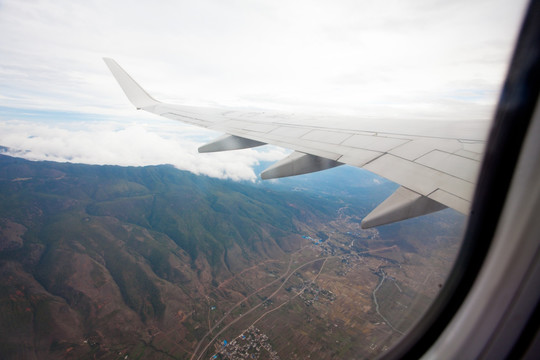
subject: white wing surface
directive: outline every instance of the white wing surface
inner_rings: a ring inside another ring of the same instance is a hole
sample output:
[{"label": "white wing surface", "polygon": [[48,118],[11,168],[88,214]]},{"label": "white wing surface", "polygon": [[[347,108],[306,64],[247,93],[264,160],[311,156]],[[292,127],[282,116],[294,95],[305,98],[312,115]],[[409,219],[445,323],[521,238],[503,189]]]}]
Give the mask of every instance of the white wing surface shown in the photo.
[{"label": "white wing surface", "polygon": [[[245,112],[166,104],[153,99],[112,59],[103,59],[129,99],[135,107],[167,118],[225,133],[225,135],[199,148],[199,153],[247,148],[268,144],[278,145],[295,151],[260,174],[263,179],[297,175],[326,169],[343,164],[360,167],[400,184],[400,188],[369,214],[361,223],[364,228],[386,224],[422,215],[450,207],[464,214],[468,214],[484,145],[485,127],[474,127],[466,130],[464,137],[449,131],[445,133],[437,132],[417,122],[400,122],[399,131],[392,126],[380,124],[380,130],[374,122],[355,120],[354,127],[304,125],[306,118],[298,119],[291,115],[282,115],[263,112]],[[444,128],[439,123],[436,129]]]}]

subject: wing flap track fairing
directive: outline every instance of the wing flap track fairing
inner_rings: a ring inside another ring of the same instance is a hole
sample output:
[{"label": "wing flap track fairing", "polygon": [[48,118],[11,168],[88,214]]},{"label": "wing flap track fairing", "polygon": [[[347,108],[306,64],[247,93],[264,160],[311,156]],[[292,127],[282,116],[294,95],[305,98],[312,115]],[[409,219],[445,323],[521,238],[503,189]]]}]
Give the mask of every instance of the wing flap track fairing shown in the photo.
[{"label": "wing flap track fairing", "polygon": [[322,157],[295,151],[285,158],[279,161],[263,171],[260,175],[262,179],[269,179],[285,177],[309,173],[328,169],[342,165],[342,163]]},{"label": "wing flap track fairing", "polygon": [[233,135],[224,135],[198,148],[198,152],[201,153],[215,152],[233,150],[251,148],[259,146],[266,145],[266,143],[253,140]]},{"label": "wing flap track fairing", "polygon": [[364,229],[387,224],[435,212],[446,208],[446,206],[427,197],[401,186],[396,191],[380,204],[363,219],[360,226]]}]

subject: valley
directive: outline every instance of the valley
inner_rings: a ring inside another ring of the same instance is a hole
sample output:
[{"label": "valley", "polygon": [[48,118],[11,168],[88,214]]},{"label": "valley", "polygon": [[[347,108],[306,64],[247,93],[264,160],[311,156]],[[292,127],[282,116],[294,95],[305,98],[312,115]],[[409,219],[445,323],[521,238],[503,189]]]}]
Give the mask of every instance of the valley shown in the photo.
[{"label": "valley", "polygon": [[351,183],[350,190],[335,190],[326,178],[300,178],[296,190],[290,191],[290,183],[241,183],[198,176],[164,166],[134,168],[34,162],[0,155],[0,352],[3,358],[54,359],[235,359],[246,358],[273,359],[305,359],[370,358],[388,349],[419,317],[438,292],[458,250],[464,218],[449,211],[375,229],[361,230],[360,221],[371,205],[392,188],[392,183],[369,192],[369,179]]}]

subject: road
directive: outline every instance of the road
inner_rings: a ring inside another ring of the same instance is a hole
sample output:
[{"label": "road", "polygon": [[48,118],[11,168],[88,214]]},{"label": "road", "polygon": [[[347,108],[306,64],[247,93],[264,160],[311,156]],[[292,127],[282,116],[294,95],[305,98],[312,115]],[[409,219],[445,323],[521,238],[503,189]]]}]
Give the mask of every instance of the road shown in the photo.
[{"label": "road", "polygon": [[379,309],[379,304],[377,300],[376,293],[382,285],[386,279],[386,275],[384,271],[380,270],[382,274],[381,280],[380,281],[376,288],[373,290],[372,295],[375,304],[375,308],[378,315],[384,320],[387,325],[395,331],[402,335],[403,335],[403,332],[395,328],[387,318],[383,315],[382,314]]},{"label": "road", "polygon": [[[284,278],[288,273],[292,264],[293,259],[294,255],[304,249],[304,246],[290,255],[288,264],[287,269],[283,275],[273,281],[262,287],[256,290],[243,299],[237,303],[225,313],[221,319],[214,324],[198,343],[190,359],[193,360],[198,352],[199,348],[206,339],[231,313],[233,311],[239,306],[246,301],[251,297],[255,295],[259,292],[272,285]],[[210,343],[214,342],[212,340]],[[253,269],[254,267],[249,268]],[[262,304],[256,306],[260,306]]]},{"label": "road", "polygon": [[[205,353],[209,346],[225,331],[231,326],[240,320],[245,316],[249,314],[254,311],[262,305],[263,301],[229,323],[217,333],[201,351],[199,355],[196,359],[199,360]],[[307,262],[293,269],[290,273],[278,288],[272,294],[267,297],[267,300],[275,296],[283,287],[294,273],[307,265],[324,259],[325,263],[327,259],[338,256],[329,256],[315,259]],[[225,316],[204,336],[199,343],[194,353],[191,358],[192,360],[197,353],[200,345],[211,331],[217,327],[236,307],[247,299],[247,298],[237,304],[227,312]],[[281,279],[290,271],[290,267],[292,259],[292,256],[289,264],[288,271],[281,277],[269,284],[264,287],[259,289],[255,292],[250,295],[251,296],[272,284]],[[317,275],[318,277],[322,268]],[[299,292],[295,297],[300,294]],[[259,318],[261,318],[266,314],[262,314],[264,315]],[[259,320],[258,318],[254,323]]]},{"label": "road", "polygon": [[[306,262],[290,271],[294,255],[304,249],[302,248],[292,253],[290,257],[286,272],[278,278],[264,286],[256,290],[237,303],[225,313],[221,319],[214,324],[198,343],[190,359],[191,360],[199,360],[206,352],[209,346],[225,331],[231,326],[240,320],[245,316],[253,312],[263,304],[262,302],[250,309],[229,323],[218,332],[214,336],[200,352],[199,350],[203,343],[213,332],[234,310],[251,297],[268,287],[283,279],[284,279],[280,286],[270,295],[266,299],[270,299],[276,295],[283,287],[294,273],[305,266],[313,263],[317,261],[324,260],[324,262],[315,279],[319,276],[327,260],[331,258],[337,258],[342,255],[333,255],[324,257],[320,257]],[[403,333],[394,328],[380,312],[375,293],[382,284],[384,277],[372,294],[376,305],[377,312],[389,325],[392,329],[401,334]],[[395,245],[387,247],[384,247],[376,249],[359,252],[356,254],[365,254],[388,250],[395,248]],[[276,310],[292,299],[292,298],[276,308],[270,310],[259,317],[252,325],[261,319],[267,314]],[[299,295],[302,292],[298,292],[293,298]]]}]

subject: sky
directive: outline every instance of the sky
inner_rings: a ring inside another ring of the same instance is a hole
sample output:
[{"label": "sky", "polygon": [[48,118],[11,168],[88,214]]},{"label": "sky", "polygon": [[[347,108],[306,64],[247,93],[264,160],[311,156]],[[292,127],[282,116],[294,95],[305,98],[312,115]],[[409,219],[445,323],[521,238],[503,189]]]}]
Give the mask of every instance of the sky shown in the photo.
[{"label": "sky", "polygon": [[131,165],[172,164],[180,169],[220,178],[257,181],[253,169],[260,161],[275,161],[287,155],[287,150],[269,146],[219,154],[197,154],[197,147],[220,135],[135,110],[126,98],[102,61],[103,57],[113,57],[157,100],[179,104],[246,109],[264,109],[306,114],[348,116],[352,119],[401,119],[464,120],[491,119],[525,7],[525,1],[480,0],[474,1],[392,0],[388,1],[334,0],[293,1],[213,0],[100,1],[0,0],[0,145],[10,148],[8,154],[34,160],[68,161],[77,163]]}]

